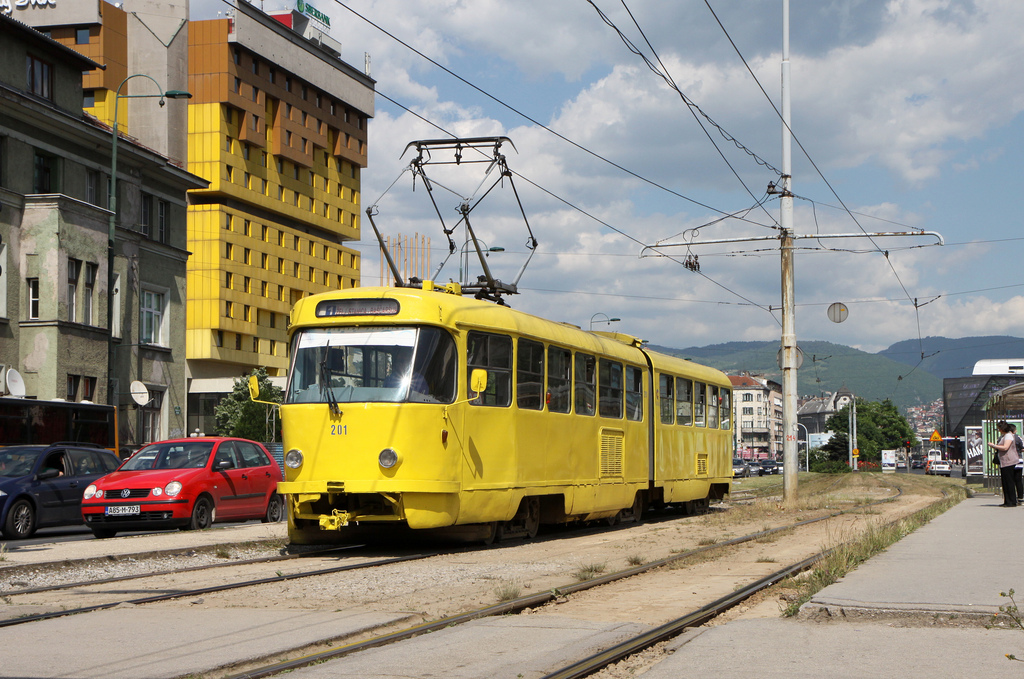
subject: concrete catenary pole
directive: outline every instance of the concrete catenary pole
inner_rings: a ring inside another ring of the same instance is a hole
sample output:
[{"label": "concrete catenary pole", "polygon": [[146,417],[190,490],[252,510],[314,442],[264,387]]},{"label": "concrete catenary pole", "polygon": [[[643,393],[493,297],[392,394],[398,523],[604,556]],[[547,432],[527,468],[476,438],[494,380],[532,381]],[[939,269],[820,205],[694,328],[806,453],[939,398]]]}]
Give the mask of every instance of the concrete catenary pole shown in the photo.
[{"label": "concrete catenary pole", "polygon": [[781,74],[782,78],[782,168],[780,205],[782,292],[782,347],[781,356],[783,376],[783,421],[784,503],[792,508],[797,502],[797,467],[798,463],[796,434],[797,410],[797,377],[798,361],[795,325],[795,295],[793,249],[793,202],[791,166],[791,116],[789,42],[789,0],[783,0],[783,53]]}]

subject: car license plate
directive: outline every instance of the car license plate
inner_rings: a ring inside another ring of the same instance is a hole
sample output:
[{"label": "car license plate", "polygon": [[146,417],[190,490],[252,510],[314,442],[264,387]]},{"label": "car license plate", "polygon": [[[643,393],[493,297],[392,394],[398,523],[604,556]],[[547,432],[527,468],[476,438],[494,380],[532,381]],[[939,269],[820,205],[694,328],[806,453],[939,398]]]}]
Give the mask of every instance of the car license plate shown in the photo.
[{"label": "car license plate", "polygon": [[116,506],[107,506],[105,509],[105,514],[109,516],[120,515],[136,515],[140,513],[140,505],[118,505]]}]

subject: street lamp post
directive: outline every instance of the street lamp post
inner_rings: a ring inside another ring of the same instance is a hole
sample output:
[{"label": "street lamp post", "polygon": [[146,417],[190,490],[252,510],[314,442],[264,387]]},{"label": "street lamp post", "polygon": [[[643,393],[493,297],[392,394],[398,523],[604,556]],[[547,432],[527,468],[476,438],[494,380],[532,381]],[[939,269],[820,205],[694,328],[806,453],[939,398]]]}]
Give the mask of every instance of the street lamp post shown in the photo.
[{"label": "street lamp post", "polygon": [[[468,246],[475,242],[467,238],[462,247],[460,253],[460,258],[459,262],[460,266],[459,278],[462,285],[468,285],[469,267],[469,253]],[[500,246],[486,247],[485,241],[476,240],[485,246],[481,250],[486,257],[491,252],[504,252],[505,248]],[[465,262],[465,269],[463,270],[463,262]],[[463,272],[465,270],[465,281]]]},{"label": "street lamp post", "polygon": [[622,320],[616,317],[614,318],[609,318],[606,314],[598,312],[593,315],[590,320],[590,330],[593,331],[593,325],[598,316],[602,316],[605,318],[599,322],[604,322],[609,325],[614,322],[618,322]]},{"label": "street lamp post", "polygon": [[[115,373],[114,364],[114,311],[113,307],[114,295],[114,261],[117,208],[117,158],[118,136],[118,105],[120,98],[160,98],[160,107],[165,104],[164,98],[187,99],[192,96],[189,92],[181,90],[171,90],[163,91],[158,82],[150,76],[141,73],[128,76],[120,84],[115,93],[111,148],[111,172],[108,196],[108,234],[107,299],[108,347],[108,371],[107,400],[110,405],[117,405],[114,390]],[[162,91],[158,94],[121,94],[121,88],[130,80],[137,77],[143,77],[154,83]]]}]

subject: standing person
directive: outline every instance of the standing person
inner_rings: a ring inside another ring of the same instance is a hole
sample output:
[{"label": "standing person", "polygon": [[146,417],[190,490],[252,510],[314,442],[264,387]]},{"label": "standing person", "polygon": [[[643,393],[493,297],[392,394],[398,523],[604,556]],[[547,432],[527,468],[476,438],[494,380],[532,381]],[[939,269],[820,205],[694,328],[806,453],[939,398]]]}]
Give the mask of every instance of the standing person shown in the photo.
[{"label": "standing person", "polygon": [[1024,449],[1021,438],[1017,433],[1017,428],[1015,424],[1009,424],[1011,433],[1013,434],[1019,457],[1020,458],[1014,468],[1014,480],[1016,491],[1017,505],[1024,503]]},{"label": "standing person", "polygon": [[1000,420],[996,425],[1001,437],[998,442],[989,442],[988,446],[996,450],[1000,469],[1004,502],[1002,506],[1007,507],[1017,507],[1017,495],[1016,486],[1014,481],[1015,467],[1020,457],[1010,425],[1004,420]]}]

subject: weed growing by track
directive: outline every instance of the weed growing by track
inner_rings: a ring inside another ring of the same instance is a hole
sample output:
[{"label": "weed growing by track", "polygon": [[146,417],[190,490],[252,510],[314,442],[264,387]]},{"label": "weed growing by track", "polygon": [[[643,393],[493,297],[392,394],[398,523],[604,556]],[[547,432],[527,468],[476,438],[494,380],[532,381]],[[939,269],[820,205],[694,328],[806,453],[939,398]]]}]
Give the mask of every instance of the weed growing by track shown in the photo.
[{"label": "weed growing by track", "polygon": [[0,543],[0,562],[6,561],[7,557],[6,554],[8,549],[8,545],[5,541],[5,543]]},{"label": "weed growing by track", "polygon": [[788,581],[800,593],[792,598],[782,614],[787,617],[795,616],[803,604],[824,587],[834,583],[861,563],[893,544],[966,498],[966,490],[960,485],[950,484],[944,488],[947,494],[945,498],[909,516],[885,525],[869,524],[858,538],[843,542],[832,549],[824,559],[808,573]]},{"label": "weed growing by track", "polygon": [[581,582],[593,579],[605,572],[608,564],[602,563],[600,564],[595,564],[581,565],[574,574],[574,577]]},{"label": "weed growing by track", "polygon": [[645,563],[645,559],[640,555],[634,554],[627,557],[627,563],[632,566],[637,566],[641,565]]},{"label": "weed growing by track", "polygon": [[504,602],[517,599],[521,596],[522,590],[520,584],[514,581],[500,583],[495,589],[495,594],[498,602]]}]

